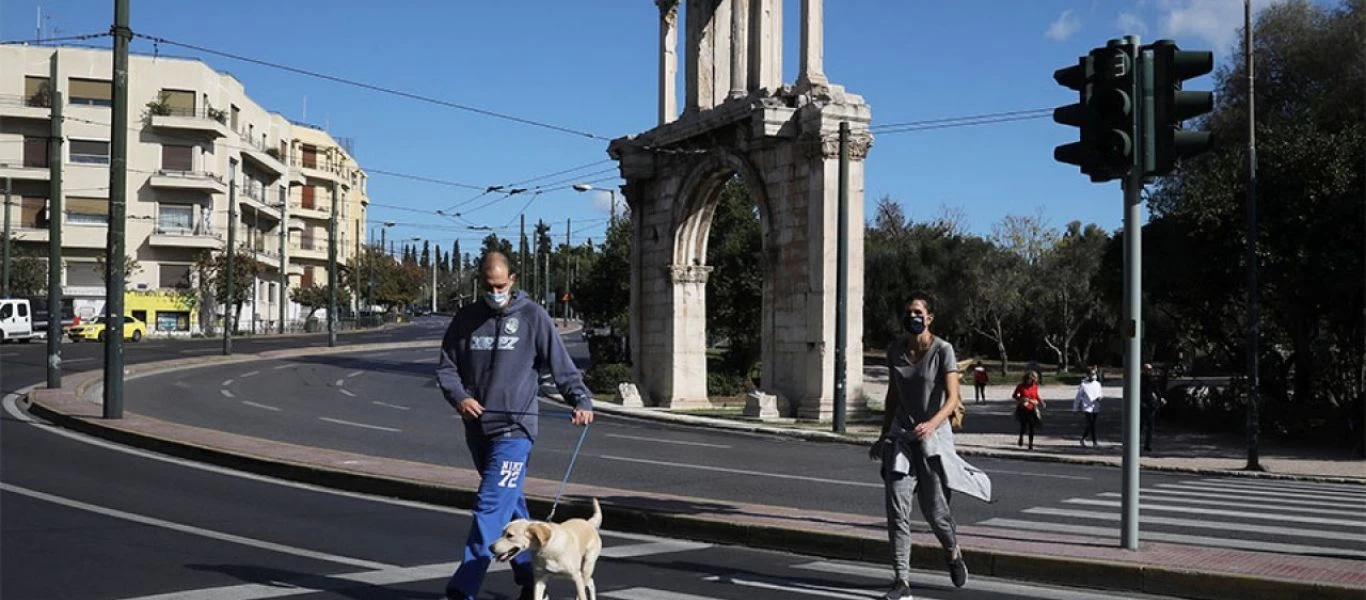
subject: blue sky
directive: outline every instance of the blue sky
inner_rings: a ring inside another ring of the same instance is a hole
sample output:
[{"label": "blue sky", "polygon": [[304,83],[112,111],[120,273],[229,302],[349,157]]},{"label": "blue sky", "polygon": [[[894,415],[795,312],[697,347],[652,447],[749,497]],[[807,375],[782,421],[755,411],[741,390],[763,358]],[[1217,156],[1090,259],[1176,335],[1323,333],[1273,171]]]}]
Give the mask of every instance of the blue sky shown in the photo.
[{"label": "blue sky", "polygon": [[[327,73],[611,137],[647,130],[656,122],[657,8],[648,0],[528,0],[517,2],[336,0],[327,2],[242,0],[230,3],[134,0],[131,26],[136,32]],[[1213,49],[1220,64],[1227,60],[1242,20],[1242,0],[961,0],[953,2],[866,0],[826,0],[825,61],[827,76],[872,104],[874,125],[1064,105],[1074,101],[1073,93],[1054,84],[1050,75],[1090,48],[1125,33],[1139,33],[1145,42],[1169,37],[1188,49]],[[201,56],[210,65],[239,77],[257,102],[290,118],[328,126],[333,135],[354,138],[361,166],[482,186],[506,184],[606,159],[604,142],[407,100],[219,57]],[[1072,167],[1052,161],[1052,147],[1069,141],[1075,130],[1041,120],[878,136],[868,160],[865,185],[869,205],[886,194],[899,201],[914,220],[933,218],[946,208],[960,212],[969,231],[985,234],[1005,215],[1041,212],[1055,228],[1076,219],[1118,229],[1121,215],[1119,184],[1092,184]],[[446,246],[459,237],[466,252],[480,236],[434,214],[397,210],[391,205],[430,212],[473,197],[467,190],[371,174],[372,221],[398,221],[390,236],[432,238]],[[562,241],[566,217],[574,220],[572,239],[600,238],[607,218],[606,195],[576,193],[566,187],[577,174],[602,186],[615,186],[613,162],[539,182],[565,181],[565,187],[539,195],[526,210],[527,219],[553,222],[552,236]],[[106,31],[113,17],[111,0],[0,0],[0,39],[32,39],[38,5],[59,35]],[[785,0],[785,82],[796,79],[800,0]],[[471,222],[498,228],[514,221],[525,200],[515,196],[466,215]],[[193,51],[161,46],[160,53],[196,57]],[[152,44],[138,39],[133,51],[152,53]],[[1213,83],[1206,77],[1187,89],[1209,89]],[[515,229],[501,232],[515,241]]]}]

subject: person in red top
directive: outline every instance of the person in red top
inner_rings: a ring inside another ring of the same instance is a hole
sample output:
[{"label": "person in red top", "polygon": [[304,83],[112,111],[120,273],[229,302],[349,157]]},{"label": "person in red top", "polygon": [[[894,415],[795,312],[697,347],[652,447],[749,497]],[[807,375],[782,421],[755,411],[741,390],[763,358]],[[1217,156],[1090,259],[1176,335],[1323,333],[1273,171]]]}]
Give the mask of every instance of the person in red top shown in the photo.
[{"label": "person in red top", "polygon": [[985,388],[989,381],[989,377],[987,369],[980,360],[975,363],[973,370],[973,374],[975,393],[975,403],[982,403],[986,401],[985,392]]},{"label": "person in red top", "polygon": [[1024,379],[1015,389],[1012,395],[1017,404],[1015,415],[1020,424],[1020,432],[1017,446],[1024,446],[1024,436],[1027,431],[1029,438],[1029,450],[1033,449],[1035,428],[1041,424],[1040,412],[1045,404],[1039,396],[1038,383],[1038,376],[1033,370],[1026,372]]}]

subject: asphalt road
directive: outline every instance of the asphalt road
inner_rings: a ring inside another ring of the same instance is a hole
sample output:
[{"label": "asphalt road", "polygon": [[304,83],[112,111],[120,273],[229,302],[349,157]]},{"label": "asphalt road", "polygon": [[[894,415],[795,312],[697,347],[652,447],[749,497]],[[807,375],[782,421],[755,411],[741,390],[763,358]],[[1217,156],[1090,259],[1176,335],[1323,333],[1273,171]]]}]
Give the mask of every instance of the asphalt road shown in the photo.
[{"label": "asphalt road", "polygon": [[[10,402],[0,423],[0,504],[0,594],[7,600],[115,599],[142,600],[207,600],[272,598],[441,599],[445,581],[455,567],[469,518],[465,511],[321,489],[209,467],[122,447],[30,421]],[[608,522],[597,578],[599,598],[637,600],[790,600],[794,598],[873,599],[890,576],[882,565],[831,562],[820,558],[611,532]],[[1092,590],[1075,590],[975,577],[964,590],[954,590],[943,572],[915,572],[917,598],[994,599],[1146,598]],[[515,598],[517,591],[507,570],[495,569],[488,577],[481,598]],[[572,589],[561,582],[551,586],[552,598],[572,597]]]}]

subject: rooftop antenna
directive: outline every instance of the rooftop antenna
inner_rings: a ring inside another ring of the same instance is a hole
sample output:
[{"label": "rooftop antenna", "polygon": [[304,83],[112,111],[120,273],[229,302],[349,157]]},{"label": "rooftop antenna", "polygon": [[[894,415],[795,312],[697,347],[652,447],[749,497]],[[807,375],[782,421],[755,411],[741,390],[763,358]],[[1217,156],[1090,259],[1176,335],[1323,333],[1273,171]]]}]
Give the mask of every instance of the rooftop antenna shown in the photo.
[{"label": "rooftop antenna", "polygon": [[307,122],[307,97],[306,94],[303,98],[303,112],[302,117],[300,121]]},{"label": "rooftop antenna", "polygon": [[42,33],[42,12],[41,5],[36,7],[35,30],[35,37],[36,43],[41,44],[43,36]]}]

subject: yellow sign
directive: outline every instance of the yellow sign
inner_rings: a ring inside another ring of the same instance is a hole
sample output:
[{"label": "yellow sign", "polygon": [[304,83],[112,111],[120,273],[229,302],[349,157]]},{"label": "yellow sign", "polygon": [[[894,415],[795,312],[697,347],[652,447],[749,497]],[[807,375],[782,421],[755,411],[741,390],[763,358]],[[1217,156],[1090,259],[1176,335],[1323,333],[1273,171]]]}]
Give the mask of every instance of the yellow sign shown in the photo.
[{"label": "yellow sign", "polygon": [[125,294],[125,313],[136,316],[144,320],[150,330],[163,332],[176,331],[187,332],[197,328],[198,316],[193,296],[166,290],[155,290],[151,291],[130,291]]}]

